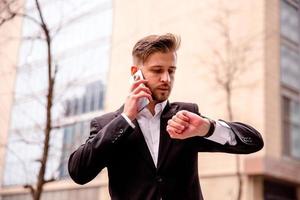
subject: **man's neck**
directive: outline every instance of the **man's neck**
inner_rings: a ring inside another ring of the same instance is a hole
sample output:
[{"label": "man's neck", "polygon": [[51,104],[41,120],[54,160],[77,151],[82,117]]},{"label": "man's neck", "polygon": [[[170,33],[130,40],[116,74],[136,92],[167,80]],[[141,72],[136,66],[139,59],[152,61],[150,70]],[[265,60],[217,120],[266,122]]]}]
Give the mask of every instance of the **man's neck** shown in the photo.
[{"label": "man's neck", "polygon": [[151,101],[148,105],[147,107],[153,116],[155,115],[155,105],[159,102],[155,101]]},{"label": "man's neck", "polygon": [[162,106],[162,110],[164,108],[165,104],[164,102],[167,102],[165,101],[160,102],[156,101],[151,101],[148,105],[147,107],[150,112],[152,115],[153,117],[155,115],[157,111],[155,111],[155,109],[157,105],[157,104],[161,104]]}]

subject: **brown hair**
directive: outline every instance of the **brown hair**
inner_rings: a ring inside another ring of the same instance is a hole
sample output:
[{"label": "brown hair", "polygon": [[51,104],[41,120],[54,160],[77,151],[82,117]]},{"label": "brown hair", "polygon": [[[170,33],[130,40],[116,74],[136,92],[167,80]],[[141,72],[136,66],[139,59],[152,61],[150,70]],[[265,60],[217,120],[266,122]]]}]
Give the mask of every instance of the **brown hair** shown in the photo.
[{"label": "brown hair", "polygon": [[180,44],[180,37],[172,34],[170,33],[166,33],[168,34],[160,35],[150,35],[143,38],[138,41],[133,48],[132,52],[133,60],[134,64],[137,64],[144,63],[150,55],[156,52],[160,52],[165,53],[172,51],[176,51],[179,48]]}]

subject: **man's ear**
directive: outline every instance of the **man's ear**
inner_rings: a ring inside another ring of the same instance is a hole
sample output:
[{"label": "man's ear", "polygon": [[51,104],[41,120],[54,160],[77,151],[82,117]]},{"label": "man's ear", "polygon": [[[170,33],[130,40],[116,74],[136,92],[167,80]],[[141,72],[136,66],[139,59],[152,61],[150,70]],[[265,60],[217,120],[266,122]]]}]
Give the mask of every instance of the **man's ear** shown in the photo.
[{"label": "man's ear", "polygon": [[138,70],[138,67],[136,66],[131,66],[131,75],[135,74]]}]

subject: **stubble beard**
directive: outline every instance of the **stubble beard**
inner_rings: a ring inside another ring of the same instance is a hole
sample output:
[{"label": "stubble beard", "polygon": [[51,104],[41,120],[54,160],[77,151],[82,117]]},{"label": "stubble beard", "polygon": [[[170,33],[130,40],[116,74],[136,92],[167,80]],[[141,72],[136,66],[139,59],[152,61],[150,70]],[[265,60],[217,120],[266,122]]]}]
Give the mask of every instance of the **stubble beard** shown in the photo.
[{"label": "stubble beard", "polygon": [[171,91],[170,89],[169,91],[159,92],[152,91],[152,98],[155,103],[160,103],[168,99],[170,95]]}]

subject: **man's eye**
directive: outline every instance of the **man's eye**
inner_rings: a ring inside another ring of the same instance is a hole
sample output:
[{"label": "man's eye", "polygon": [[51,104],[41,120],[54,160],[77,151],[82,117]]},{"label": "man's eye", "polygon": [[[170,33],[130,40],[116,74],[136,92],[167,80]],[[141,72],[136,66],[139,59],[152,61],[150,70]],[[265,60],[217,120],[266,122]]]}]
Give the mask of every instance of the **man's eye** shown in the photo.
[{"label": "man's eye", "polygon": [[162,70],[158,69],[154,70],[151,70],[155,73],[161,73]]},{"label": "man's eye", "polygon": [[175,70],[169,70],[169,74],[171,75],[175,73]]}]

